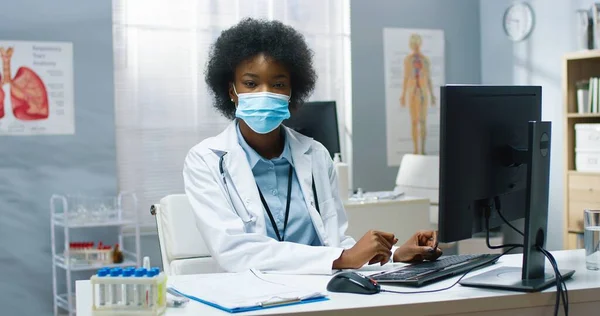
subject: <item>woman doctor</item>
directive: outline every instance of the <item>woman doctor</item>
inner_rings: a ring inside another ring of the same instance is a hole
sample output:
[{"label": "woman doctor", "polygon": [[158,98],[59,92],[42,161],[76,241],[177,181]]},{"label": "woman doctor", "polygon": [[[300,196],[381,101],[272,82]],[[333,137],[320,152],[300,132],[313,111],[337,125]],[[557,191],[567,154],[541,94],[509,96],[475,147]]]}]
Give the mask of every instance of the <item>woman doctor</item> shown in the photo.
[{"label": "woman doctor", "polygon": [[330,155],[323,145],[282,125],[282,121],[290,117],[311,94],[317,77],[312,64],[312,53],[301,34],[280,22],[246,19],[221,34],[212,48],[206,70],[206,82],[212,91],[215,107],[225,116],[233,121],[221,134],[203,141],[190,150],[185,160],[183,173],[186,193],[196,215],[197,225],[213,257],[223,270],[235,272],[253,268],[266,271],[283,271],[299,274],[329,274],[332,269],[359,268],[365,264],[386,263],[391,260],[406,262],[435,259],[441,255],[434,232],[418,232],[400,248],[393,247],[397,240],[393,234],[374,230],[367,232],[358,242],[345,235],[347,220],[342,202],[339,197],[335,173]]}]

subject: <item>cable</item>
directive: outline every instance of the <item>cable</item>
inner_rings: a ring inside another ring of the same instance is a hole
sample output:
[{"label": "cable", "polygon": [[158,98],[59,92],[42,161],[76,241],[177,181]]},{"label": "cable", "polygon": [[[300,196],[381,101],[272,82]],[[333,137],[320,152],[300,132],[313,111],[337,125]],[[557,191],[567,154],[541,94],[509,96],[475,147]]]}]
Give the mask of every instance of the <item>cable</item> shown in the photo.
[{"label": "cable", "polygon": [[568,293],[566,293],[566,285],[563,278],[558,269],[557,263],[554,258],[549,252],[539,246],[538,249],[540,251],[547,257],[551,264],[555,273],[555,276],[557,280],[557,299],[555,305],[555,315],[558,315],[559,305],[559,295],[562,300],[564,308],[565,315],[568,315]]},{"label": "cable", "polygon": [[555,259],[551,253],[546,250],[542,248],[545,253],[555,269],[556,274],[561,278],[561,280],[565,293],[566,308],[568,309],[568,305],[569,301],[568,296],[568,292],[566,286],[565,279],[560,272],[558,268],[558,264],[557,264]]},{"label": "cable", "polygon": [[563,309],[565,316],[568,316],[568,304],[569,306],[568,292],[565,281],[558,268],[557,262],[550,252],[538,246],[538,250],[546,256],[550,262],[553,268],[557,282],[557,299],[555,305],[555,315],[558,315],[559,306],[559,302],[558,297],[562,298],[563,305]]},{"label": "cable", "polygon": [[[485,220],[486,240],[486,244],[489,249],[501,249],[511,247],[516,248],[520,247],[524,247],[523,244],[506,244],[494,246],[493,247],[490,243],[490,234],[489,221],[491,214],[491,207],[489,206],[485,208]],[[498,206],[499,204],[500,203],[496,204]],[[504,218],[503,216],[500,217]]]},{"label": "cable", "polygon": [[[458,280],[451,285],[444,288],[436,289],[432,290],[414,291],[413,292],[407,291],[397,291],[381,289],[381,292],[393,293],[398,294],[415,294],[432,293],[439,292],[451,289],[452,288],[458,284],[465,276],[474,270],[475,270],[482,267],[480,266],[475,266],[477,267],[473,267],[465,272]],[[499,258],[518,247],[522,247],[522,245],[520,246],[516,246],[502,253],[498,258]]]},{"label": "cable", "polygon": [[522,232],[510,223],[503,215],[501,211],[501,202],[499,196],[494,197],[494,199],[496,207],[496,209],[499,215],[504,222],[515,231],[524,237],[524,233]]},{"label": "cable", "polygon": [[[549,251],[540,246],[536,246],[538,251],[542,252],[551,264],[555,274],[557,290],[555,305],[554,315],[558,315],[560,303],[562,299],[563,305],[563,309],[565,316],[568,316],[569,306],[568,292],[565,281],[558,268],[558,265],[555,259]],[[524,233],[511,224],[503,215],[501,211],[501,205],[500,200],[497,195],[494,200],[498,214],[504,222],[506,224],[519,234],[524,237]],[[487,238],[486,243],[491,249],[495,249],[502,248],[502,246],[493,246],[494,248],[491,247],[489,243],[489,208],[486,211],[486,224]]]}]

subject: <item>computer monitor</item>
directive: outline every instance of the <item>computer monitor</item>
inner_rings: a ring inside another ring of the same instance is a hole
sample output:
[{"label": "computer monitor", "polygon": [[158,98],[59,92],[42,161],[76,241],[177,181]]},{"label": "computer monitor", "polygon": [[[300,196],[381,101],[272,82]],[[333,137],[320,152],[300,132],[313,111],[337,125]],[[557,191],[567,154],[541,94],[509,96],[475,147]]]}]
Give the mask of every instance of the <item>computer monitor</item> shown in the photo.
[{"label": "computer monitor", "polygon": [[[507,221],[525,218],[523,268],[496,270],[462,281],[462,285],[496,288],[523,291],[538,291],[555,283],[554,274],[545,274],[544,266],[545,256],[536,246],[545,246],[547,232],[551,123],[541,121],[541,86],[504,86],[446,85],[441,88],[439,215],[439,238],[441,242],[452,242],[473,237],[477,233],[484,232],[503,223],[498,214],[498,207]],[[563,278],[569,277],[573,271],[563,271]]]},{"label": "computer monitor", "polygon": [[324,145],[333,159],[334,153],[340,153],[340,144],[336,105],[336,101],[322,101],[320,102],[307,102],[300,106],[298,110],[292,114],[291,118],[283,122],[284,125],[304,135],[312,138]]}]

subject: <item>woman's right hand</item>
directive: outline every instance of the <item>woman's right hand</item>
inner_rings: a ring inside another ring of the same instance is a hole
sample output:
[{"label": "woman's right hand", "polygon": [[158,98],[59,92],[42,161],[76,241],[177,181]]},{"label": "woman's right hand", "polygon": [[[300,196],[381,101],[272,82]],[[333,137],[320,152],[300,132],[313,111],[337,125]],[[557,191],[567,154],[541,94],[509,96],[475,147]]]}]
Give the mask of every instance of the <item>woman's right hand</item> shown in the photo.
[{"label": "woman's right hand", "polygon": [[392,233],[383,232],[371,230],[364,235],[352,248],[343,251],[341,256],[333,262],[333,269],[357,269],[362,267],[366,263],[372,264],[380,262],[381,263],[387,263],[392,255],[391,250],[392,246],[398,241]]}]

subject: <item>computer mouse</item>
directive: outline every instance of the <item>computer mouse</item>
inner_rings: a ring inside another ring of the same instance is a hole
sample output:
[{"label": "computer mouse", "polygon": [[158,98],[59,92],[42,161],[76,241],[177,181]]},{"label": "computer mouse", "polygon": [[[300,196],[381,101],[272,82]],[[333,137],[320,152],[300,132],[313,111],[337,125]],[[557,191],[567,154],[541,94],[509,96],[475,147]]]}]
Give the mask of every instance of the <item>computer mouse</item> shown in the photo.
[{"label": "computer mouse", "polygon": [[380,285],[374,280],[368,277],[358,273],[354,272],[346,271],[348,272],[342,272],[335,274],[329,282],[328,281],[327,290],[331,292],[351,293],[360,294],[375,294],[380,292]]}]

